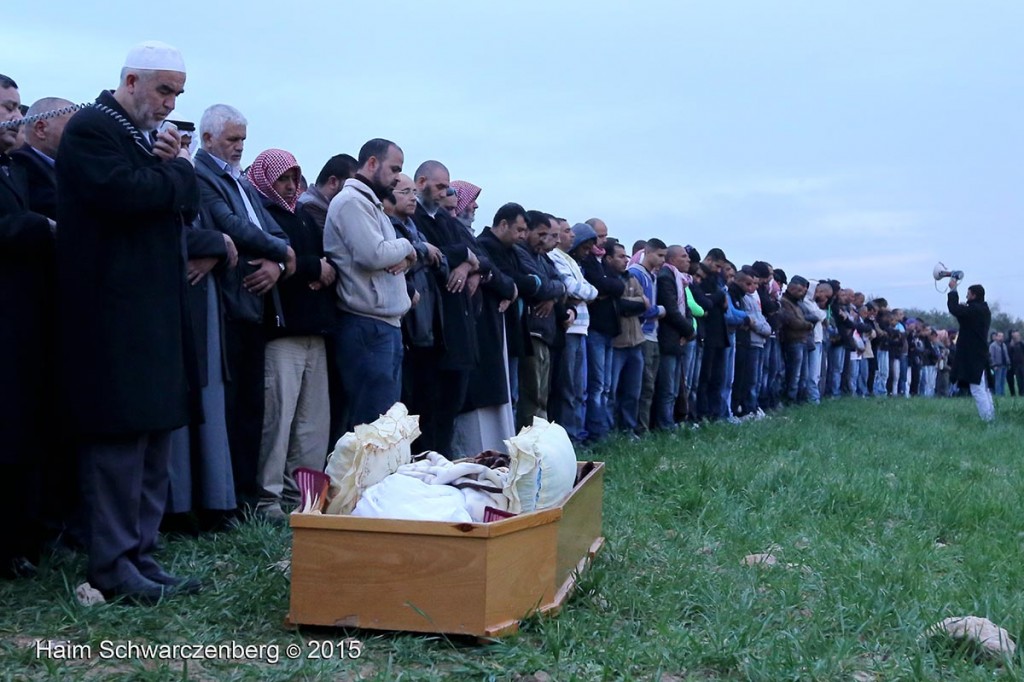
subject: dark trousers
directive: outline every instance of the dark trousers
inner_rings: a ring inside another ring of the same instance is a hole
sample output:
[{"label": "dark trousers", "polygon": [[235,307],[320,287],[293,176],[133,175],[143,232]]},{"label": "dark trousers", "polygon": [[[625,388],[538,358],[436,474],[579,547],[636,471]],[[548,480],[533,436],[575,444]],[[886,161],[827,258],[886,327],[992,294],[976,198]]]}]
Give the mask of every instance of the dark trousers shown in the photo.
[{"label": "dark trousers", "polygon": [[698,418],[715,420],[719,419],[722,412],[722,400],[721,391],[725,378],[725,348],[705,345],[700,371],[697,392],[697,412]]},{"label": "dark trousers", "polygon": [[558,398],[562,393],[562,365],[564,353],[564,338],[561,346],[551,346],[550,361],[550,373],[549,394],[547,406],[548,421],[561,424],[563,420],[561,414],[561,403]]},{"label": "dark trousers", "polygon": [[403,376],[403,395],[411,414],[419,415],[421,435],[414,446],[414,452],[435,451],[447,457],[451,456],[455,421],[465,401],[470,379],[470,370],[441,370],[443,349],[410,347],[405,353]]},{"label": "dark trousers", "polygon": [[789,403],[797,403],[806,351],[806,342],[786,342],[783,348],[785,371],[785,401]]},{"label": "dark trousers", "polygon": [[259,499],[259,489],[256,478],[262,437],[264,410],[264,374],[266,335],[261,323],[228,320],[224,326],[225,348],[229,378],[225,385],[225,414],[237,503],[241,509],[248,507],[254,508]]},{"label": "dark trousers", "polygon": [[337,329],[333,326],[324,337],[327,356],[328,378],[328,390],[330,405],[330,420],[328,452],[332,452],[337,442],[345,432],[347,405],[346,407],[341,377],[341,368],[338,364],[339,350],[336,346]]},{"label": "dark trousers", "polygon": [[357,425],[373,422],[400,400],[403,351],[401,328],[370,317],[345,313],[339,323],[335,346],[348,406],[348,430]]},{"label": "dark trousers", "polygon": [[744,415],[755,412],[758,408],[758,391],[760,383],[763,347],[746,346],[737,346],[736,353],[734,384],[732,394],[732,410],[734,415]]},{"label": "dark trousers", "polygon": [[1024,397],[1024,366],[1019,366],[1010,368],[1007,374],[1007,383],[1011,396],[1015,396],[1019,395]]},{"label": "dark trousers", "polygon": [[171,431],[160,431],[90,440],[79,445],[80,482],[84,513],[85,539],[88,551],[88,581],[96,588],[103,590],[142,584],[147,576],[159,574],[162,569],[153,557],[159,525],[163,515],[168,489],[168,471],[171,443]]},{"label": "dark trousers", "polygon": [[[4,494],[0,496],[0,514],[4,520],[0,525],[0,570],[6,568],[12,558],[25,557],[34,563],[38,561],[42,533],[39,518],[40,486],[40,467],[33,461],[20,463],[0,463],[0,480],[4,480],[5,488]],[[47,475],[51,477],[57,472],[50,471]],[[46,502],[60,503],[59,499]]]},{"label": "dark trousers", "polygon": [[868,359],[868,372],[867,379],[868,395],[873,395],[875,379],[877,373],[878,363],[877,357],[872,357]]}]

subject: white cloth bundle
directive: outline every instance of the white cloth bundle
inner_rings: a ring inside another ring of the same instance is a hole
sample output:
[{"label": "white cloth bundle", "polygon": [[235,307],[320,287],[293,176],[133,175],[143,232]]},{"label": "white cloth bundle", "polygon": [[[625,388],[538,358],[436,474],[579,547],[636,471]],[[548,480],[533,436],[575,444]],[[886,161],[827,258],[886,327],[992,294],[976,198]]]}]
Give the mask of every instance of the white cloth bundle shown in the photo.
[{"label": "white cloth bundle", "polygon": [[509,508],[515,512],[528,512],[555,506],[571,493],[576,477],[576,456],[571,442],[564,428],[536,416],[532,425],[522,429],[518,435],[506,441],[511,459],[509,481],[514,487],[515,504],[520,508]]},{"label": "white cloth bundle", "polygon": [[378,483],[368,488],[361,497],[352,512],[354,516],[411,520],[442,521],[458,523],[470,523],[474,521],[465,507],[465,499],[459,489],[445,485],[431,485],[418,478],[397,473],[388,476]]},{"label": "white cloth bundle", "polygon": [[513,499],[509,493],[508,478],[508,469],[504,467],[492,468],[473,462],[464,461],[452,462],[435,452],[427,452],[424,459],[400,467],[395,474],[413,477],[432,485],[443,485],[458,489],[465,499],[465,507],[474,522],[483,522],[485,507],[489,506],[504,511],[509,511]]},{"label": "white cloth bundle", "polygon": [[326,510],[327,514],[348,514],[354,509],[362,494],[371,486],[383,480],[403,465],[411,461],[411,444],[420,434],[418,423],[420,417],[409,415],[407,408],[400,402],[393,405],[388,412],[370,424],[359,425],[339,439],[324,471],[330,476],[329,503]]}]

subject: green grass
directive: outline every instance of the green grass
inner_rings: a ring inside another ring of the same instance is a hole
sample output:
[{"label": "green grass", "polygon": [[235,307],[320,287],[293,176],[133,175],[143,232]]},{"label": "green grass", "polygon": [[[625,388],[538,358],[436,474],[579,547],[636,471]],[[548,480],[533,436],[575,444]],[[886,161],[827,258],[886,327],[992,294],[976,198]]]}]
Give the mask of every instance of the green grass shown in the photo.
[{"label": "green grass", "polygon": [[[82,558],[49,559],[36,581],[0,584],[0,679],[236,680],[336,680],[533,679],[541,670],[554,680],[853,680],[966,680],[1021,678],[1021,660],[979,662],[969,651],[928,644],[921,636],[929,625],[947,616],[972,614],[990,618],[1024,644],[1024,524],[1022,440],[1024,436],[1024,401],[998,401],[998,424],[982,425],[970,400],[847,400],[788,410],[762,422],[708,427],[674,436],[655,436],[637,445],[612,441],[591,454],[608,463],[605,481],[605,548],[558,617],[526,620],[519,634],[491,645],[440,636],[313,629],[292,633],[281,626],[288,607],[288,578],[274,564],[289,557],[289,531],[252,523],[236,533],[169,542],[163,557],[173,571],[201,576],[211,586],[198,597],[171,599],[151,609],[112,605],[82,608],[71,593],[84,574]],[[353,660],[257,662],[242,660],[193,662],[102,660],[59,661],[36,658],[33,642],[38,638],[99,646],[100,640],[197,643],[286,644],[347,637],[362,641],[362,656]],[[786,567],[742,567],[743,556],[771,549]]]}]

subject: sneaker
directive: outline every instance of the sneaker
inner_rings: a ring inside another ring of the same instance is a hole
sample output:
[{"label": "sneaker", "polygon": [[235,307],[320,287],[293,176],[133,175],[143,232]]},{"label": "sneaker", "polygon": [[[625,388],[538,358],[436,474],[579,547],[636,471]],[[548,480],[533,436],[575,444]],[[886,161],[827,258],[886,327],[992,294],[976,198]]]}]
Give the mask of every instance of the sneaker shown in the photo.
[{"label": "sneaker", "polygon": [[743,423],[741,419],[733,415],[731,415],[725,420],[730,424],[738,424]]},{"label": "sneaker", "polygon": [[759,407],[753,415],[755,420],[761,420],[767,417],[766,413]]}]

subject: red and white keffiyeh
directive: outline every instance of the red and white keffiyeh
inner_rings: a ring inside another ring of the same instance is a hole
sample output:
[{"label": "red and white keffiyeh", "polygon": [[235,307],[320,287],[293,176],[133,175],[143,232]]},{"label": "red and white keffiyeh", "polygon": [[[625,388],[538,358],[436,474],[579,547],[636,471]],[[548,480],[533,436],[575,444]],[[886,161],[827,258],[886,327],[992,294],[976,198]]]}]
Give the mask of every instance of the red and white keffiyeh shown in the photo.
[{"label": "red and white keffiyeh", "polygon": [[457,180],[450,183],[450,186],[455,189],[457,194],[456,215],[460,215],[478,198],[482,191],[481,189],[473,184],[466,181]]},{"label": "red and white keffiyeh", "polygon": [[298,198],[298,192],[289,202],[274,190],[273,184],[286,173],[294,169],[299,171],[298,175],[301,176],[301,169],[294,156],[289,152],[279,149],[269,149],[260,153],[253,162],[247,172],[247,178],[261,194],[290,212],[294,213]]}]

